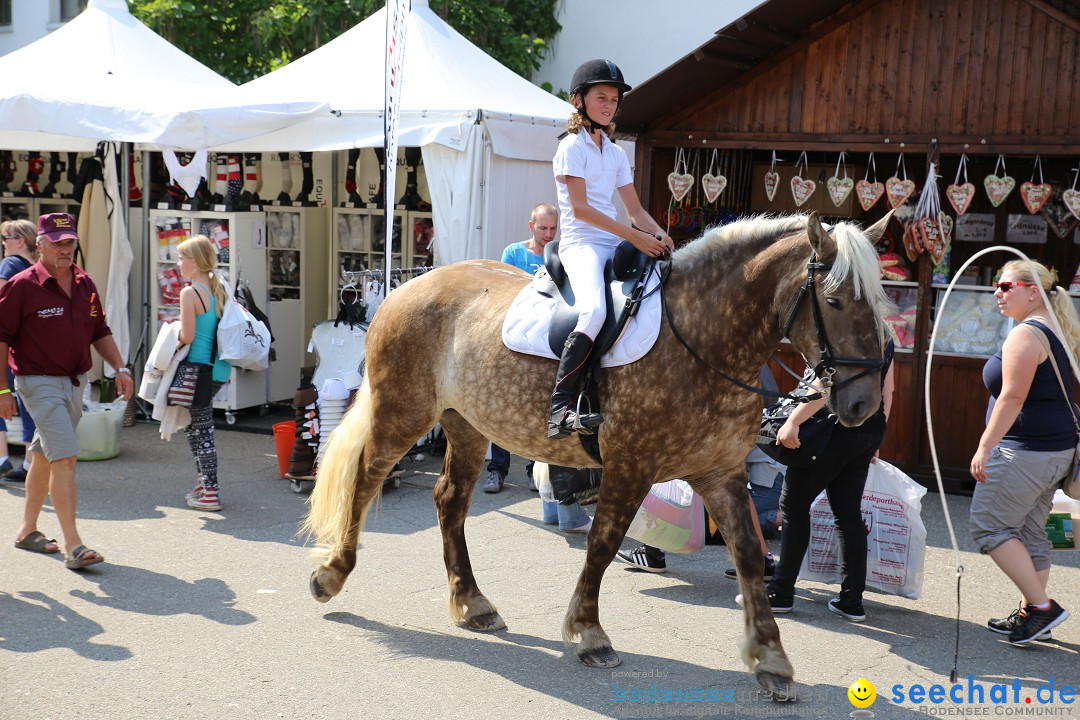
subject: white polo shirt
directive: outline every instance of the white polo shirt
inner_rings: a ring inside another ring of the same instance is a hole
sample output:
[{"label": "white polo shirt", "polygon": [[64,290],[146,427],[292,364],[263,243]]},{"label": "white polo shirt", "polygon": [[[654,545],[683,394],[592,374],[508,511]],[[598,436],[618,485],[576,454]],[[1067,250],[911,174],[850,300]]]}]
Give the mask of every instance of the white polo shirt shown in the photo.
[{"label": "white polo shirt", "polygon": [[632,184],[633,179],[625,151],[602,133],[602,148],[596,145],[586,131],[568,134],[561,142],[553,159],[553,168],[560,211],[560,247],[566,247],[584,242],[613,248],[622,241],[618,236],[575,218],[564,176],[579,177],[585,179],[587,203],[613,220],[618,216],[612,198],[616,189]]}]

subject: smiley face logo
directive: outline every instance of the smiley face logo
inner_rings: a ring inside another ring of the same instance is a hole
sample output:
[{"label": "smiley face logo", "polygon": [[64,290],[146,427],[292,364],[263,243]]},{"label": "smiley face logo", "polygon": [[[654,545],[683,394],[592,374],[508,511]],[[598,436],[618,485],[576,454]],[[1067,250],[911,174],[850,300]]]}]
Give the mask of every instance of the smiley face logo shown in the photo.
[{"label": "smiley face logo", "polygon": [[854,707],[862,709],[867,708],[873,704],[876,698],[876,688],[870,681],[860,678],[851,685],[848,690],[848,696],[850,701]]}]

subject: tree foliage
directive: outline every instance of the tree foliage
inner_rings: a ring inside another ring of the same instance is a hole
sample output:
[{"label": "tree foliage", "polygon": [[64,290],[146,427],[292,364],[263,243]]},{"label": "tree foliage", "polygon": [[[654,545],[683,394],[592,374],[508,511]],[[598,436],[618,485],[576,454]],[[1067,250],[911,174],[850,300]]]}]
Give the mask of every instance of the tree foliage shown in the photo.
[{"label": "tree foliage", "polygon": [[[381,8],[386,0],[127,0],[133,14],[167,40],[232,81],[242,83],[268,73],[322,46]],[[556,0],[431,0],[431,8],[465,37],[513,71],[527,78],[538,68],[548,47],[547,42],[561,29],[555,17]]]}]

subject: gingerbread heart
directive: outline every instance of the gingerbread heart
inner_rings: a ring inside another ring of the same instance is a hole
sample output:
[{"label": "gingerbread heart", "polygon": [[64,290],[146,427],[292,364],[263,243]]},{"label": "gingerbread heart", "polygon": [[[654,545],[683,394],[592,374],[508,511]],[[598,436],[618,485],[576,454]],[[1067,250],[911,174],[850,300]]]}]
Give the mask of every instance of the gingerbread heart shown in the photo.
[{"label": "gingerbread heart", "polygon": [[800,207],[807,202],[816,189],[816,182],[796,176],[791,179],[791,187],[792,193],[796,206]]},{"label": "gingerbread heart", "polygon": [[864,179],[855,183],[855,189],[857,197],[864,211],[867,211],[877,203],[884,194],[885,190],[883,183],[876,181],[872,183]]},{"label": "gingerbread heart", "polygon": [[946,244],[951,243],[954,226],[954,221],[952,217],[943,212],[939,212],[938,219],[941,229],[943,238]]},{"label": "gingerbread heart", "polygon": [[911,262],[915,262],[921,249],[916,235],[915,222],[906,226],[903,236],[903,245],[906,255]]},{"label": "gingerbread heart", "polygon": [[668,174],[668,185],[673,195],[676,202],[682,201],[687,195],[694,183],[694,177],[690,174],[683,174],[672,172]]},{"label": "gingerbread heart", "polygon": [[727,180],[723,175],[715,176],[709,173],[702,175],[702,184],[706,200],[710,203],[715,202],[720,193],[726,188]]},{"label": "gingerbread heart", "polygon": [[764,181],[766,194],[769,201],[772,202],[774,198],[778,188],[780,177],[778,173],[773,171],[765,172]]},{"label": "gingerbread heart", "polygon": [[1040,214],[1047,222],[1048,226],[1058,239],[1065,239],[1070,235],[1080,222],[1060,200],[1060,198],[1053,198],[1042,206]]},{"label": "gingerbread heart", "polygon": [[1072,189],[1064,191],[1062,198],[1065,205],[1076,218],[1080,219],[1080,191]]},{"label": "gingerbread heart", "polygon": [[1052,192],[1052,186],[1048,183],[1043,183],[1037,184],[1030,182],[1025,182],[1020,185],[1020,191],[1023,202],[1031,214],[1036,214],[1046,202],[1049,198]]},{"label": "gingerbread heart", "polygon": [[895,176],[889,178],[885,184],[885,189],[891,206],[896,209],[905,203],[911,196],[915,189],[915,182],[909,179],[901,180]]},{"label": "gingerbread heart", "polygon": [[852,179],[848,177],[845,178],[831,177],[826,180],[827,188],[831,199],[835,206],[840,207],[846,200],[852,191],[855,184]]},{"label": "gingerbread heart", "polygon": [[1001,177],[994,175],[988,175],[984,180],[984,185],[989,198],[994,207],[998,207],[1014,189],[1015,185],[1015,179],[1007,175]]},{"label": "gingerbread heart", "polygon": [[951,184],[946,188],[946,195],[950,203],[956,211],[958,215],[962,215],[966,212],[974,197],[975,193],[975,187],[971,182],[967,182],[961,185]]}]

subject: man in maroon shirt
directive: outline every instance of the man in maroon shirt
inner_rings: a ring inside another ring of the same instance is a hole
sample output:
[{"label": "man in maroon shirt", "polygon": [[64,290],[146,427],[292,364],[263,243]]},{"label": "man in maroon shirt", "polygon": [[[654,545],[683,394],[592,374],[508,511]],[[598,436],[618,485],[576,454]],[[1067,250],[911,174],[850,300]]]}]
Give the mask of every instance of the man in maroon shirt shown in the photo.
[{"label": "man in maroon shirt", "polygon": [[[42,553],[57,553],[60,547],[37,529],[37,521],[46,497],[50,496],[63,534],[68,568],[75,570],[104,561],[104,557],[83,544],[76,527],[76,491],[74,475],[79,446],[75,432],[82,410],[82,391],[91,363],[91,345],[116,372],[116,388],[125,400],[130,399],[135,386],[105,320],[102,301],[91,278],[72,262],[78,241],[73,218],[67,213],[51,213],[39,217],[37,244],[40,254],[38,263],[12,277],[0,290],[0,358],[6,358],[15,376],[16,389],[38,427],[27,453],[35,453],[26,482],[26,499],[22,526],[17,534],[16,547]],[[0,417],[8,420],[17,410],[15,400],[6,384],[6,374],[0,372]]]}]

